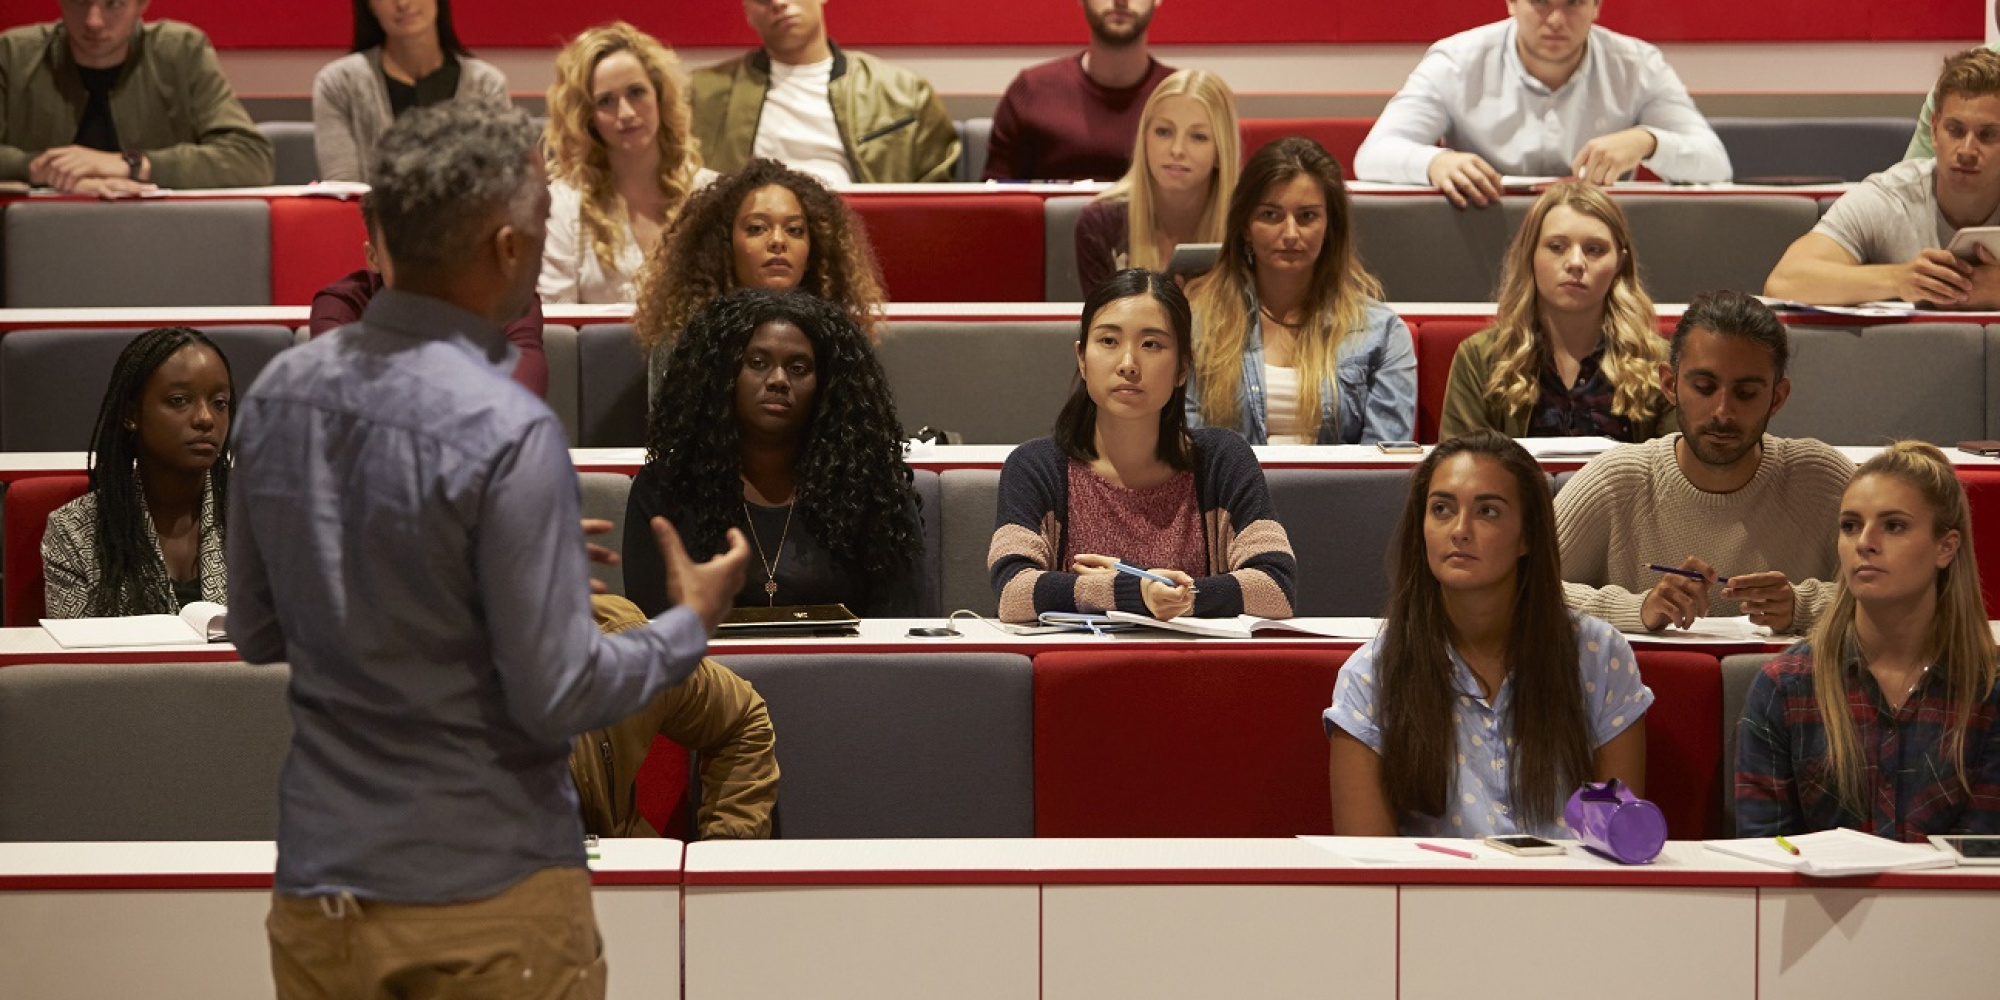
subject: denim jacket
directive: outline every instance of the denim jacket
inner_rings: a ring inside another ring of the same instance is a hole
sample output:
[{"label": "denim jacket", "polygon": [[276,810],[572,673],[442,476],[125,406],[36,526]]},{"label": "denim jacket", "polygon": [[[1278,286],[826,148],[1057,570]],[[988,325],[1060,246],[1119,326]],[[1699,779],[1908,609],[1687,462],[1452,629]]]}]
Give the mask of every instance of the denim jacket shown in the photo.
[{"label": "denim jacket", "polygon": [[[1417,383],[1413,339],[1404,321],[1380,302],[1367,300],[1361,327],[1350,334],[1338,349],[1335,379],[1322,381],[1319,392],[1321,413],[1315,444],[1367,443],[1414,439]],[[1238,429],[1253,446],[1269,443],[1260,309],[1252,291],[1247,304],[1250,319],[1239,390],[1241,421]],[[1185,406],[1189,428],[1202,427],[1199,378],[1189,378]]]}]

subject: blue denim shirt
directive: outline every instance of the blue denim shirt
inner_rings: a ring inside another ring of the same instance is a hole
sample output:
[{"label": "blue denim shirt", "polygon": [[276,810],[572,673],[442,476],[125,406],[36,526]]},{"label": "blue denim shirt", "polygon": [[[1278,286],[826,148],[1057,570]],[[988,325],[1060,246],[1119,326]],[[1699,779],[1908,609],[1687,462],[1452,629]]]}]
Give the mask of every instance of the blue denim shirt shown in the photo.
[{"label": "blue denim shirt", "polygon": [[293,742],[281,775],[276,889],[295,896],[338,893],[394,902],[450,903],[490,897],[543,868],[584,866],[583,832],[568,763],[571,736],[625,718],[689,674],[706,648],[705,630],[691,610],[673,609],[642,628],[603,636],[591,615],[578,481],[559,422],[543,402],[510,378],[514,357],[500,328],[437,299],[384,289],[357,323],[279,354],[241,401],[233,436],[237,451],[227,542],[230,636],[249,663],[289,662]]},{"label": "blue denim shirt", "polygon": [[[1315,444],[1358,444],[1414,439],[1417,387],[1413,340],[1405,323],[1382,303],[1368,300],[1361,326],[1344,339],[1337,354],[1335,379],[1323,380],[1319,390],[1321,415]],[[1253,446],[1269,443],[1261,314],[1253,292],[1249,304],[1250,322],[1238,395],[1242,417],[1238,430]],[[1201,427],[1199,378],[1189,378],[1185,399],[1188,427]]]}]

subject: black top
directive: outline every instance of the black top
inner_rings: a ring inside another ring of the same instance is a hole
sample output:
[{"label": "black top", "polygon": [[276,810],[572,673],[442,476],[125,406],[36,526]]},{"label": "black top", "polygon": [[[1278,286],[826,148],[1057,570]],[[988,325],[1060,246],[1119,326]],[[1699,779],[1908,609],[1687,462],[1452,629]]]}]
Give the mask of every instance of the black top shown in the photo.
[{"label": "black top", "polygon": [[414,84],[407,84],[390,77],[384,71],[384,77],[393,114],[397,116],[414,107],[426,107],[449,102],[454,98],[458,88],[461,71],[460,64],[454,55],[447,53],[443,64],[430,74],[416,80]]},{"label": "black top", "polygon": [[101,151],[117,153],[122,151],[109,106],[109,96],[123,68],[121,65],[107,68],[77,68],[87,95],[87,101],[74,138],[74,144]]},{"label": "black top", "polygon": [[180,608],[197,601],[203,600],[203,591],[201,579],[198,575],[190,580],[172,580],[171,585],[176,603]]},{"label": "black top", "polygon": [[[787,528],[789,508],[749,505],[750,523],[743,530],[752,547],[742,588],[733,601],[737,607],[842,603],[859,617],[914,617],[918,611],[918,580],[915,568],[895,578],[874,581],[835,562],[833,555],[793,515]],[[653,516],[664,516],[673,521],[680,510],[666,502],[661,466],[650,462],[636,475],[628,500],[621,560],[626,596],[650,618],[669,608],[663,563],[649,526]],[[765,592],[767,563],[775,563],[777,590],[773,595]],[[714,555],[690,546],[690,556],[698,560]],[[742,521],[741,508],[733,520]]]}]

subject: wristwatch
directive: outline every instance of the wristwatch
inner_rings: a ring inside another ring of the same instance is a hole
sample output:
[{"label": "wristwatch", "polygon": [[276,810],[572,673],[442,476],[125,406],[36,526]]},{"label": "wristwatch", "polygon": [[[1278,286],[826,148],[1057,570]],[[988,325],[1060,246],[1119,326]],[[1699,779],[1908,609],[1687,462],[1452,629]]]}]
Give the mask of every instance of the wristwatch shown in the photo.
[{"label": "wristwatch", "polygon": [[145,157],[142,151],[129,149],[122,152],[122,158],[128,166],[128,177],[132,180],[137,181],[141,179],[141,173],[145,163]]}]

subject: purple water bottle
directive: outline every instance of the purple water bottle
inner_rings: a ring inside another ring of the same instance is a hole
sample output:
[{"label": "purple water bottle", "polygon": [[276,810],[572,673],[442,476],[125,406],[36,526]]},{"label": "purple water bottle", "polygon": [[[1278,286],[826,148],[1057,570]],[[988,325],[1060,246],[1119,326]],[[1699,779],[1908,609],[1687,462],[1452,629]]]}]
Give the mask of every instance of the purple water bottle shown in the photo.
[{"label": "purple water bottle", "polygon": [[1663,814],[1656,805],[1633,794],[1630,789],[1614,778],[1606,782],[1583,784],[1569,799],[1564,812],[1565,820],[1571,831],[1591,850],[1625,864],[1646,864],[1658,856],[1667,838],[1667,824]]}]

